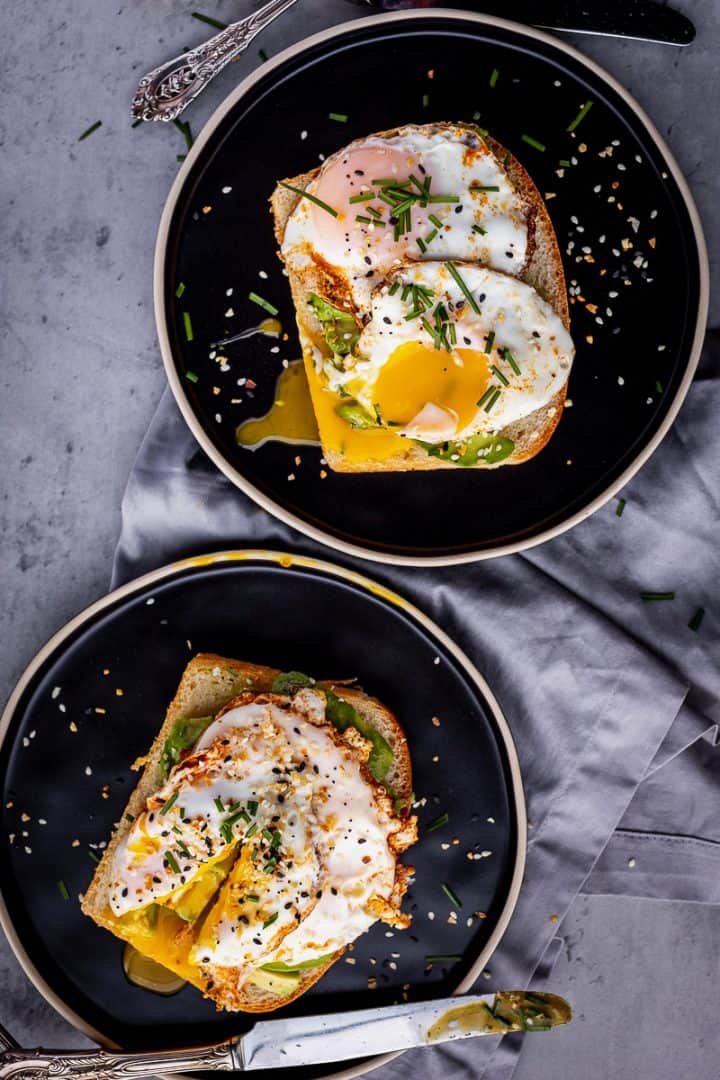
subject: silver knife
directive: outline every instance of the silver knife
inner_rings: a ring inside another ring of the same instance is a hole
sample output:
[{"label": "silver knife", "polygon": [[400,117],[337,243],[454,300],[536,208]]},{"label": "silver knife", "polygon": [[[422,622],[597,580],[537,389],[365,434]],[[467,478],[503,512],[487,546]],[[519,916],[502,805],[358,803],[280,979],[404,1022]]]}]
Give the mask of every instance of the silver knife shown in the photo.
[{"label": "silver knife", "polygon": [[680,12],[655,0],[450,0],[446,3],[438,3],[433,0],[352,0],[355,4],[383,11],[398,11],[416,9],[449,7],[509,19],[547,29],[564,32],[623,37],[657,43],[684,46],[691,44],[695,37],[695,28],[690,19]]},{"label": "silver knife", "polygon": [[571,1021],[571,1008],[564,999],[553,994],[527,991],[507,991],[483,995],[473,995],[317,1016],[297,1017],[259,1022],[245,1035],[213,1046],[180,1050],[133,1053],[107,1051],[27,1050],[15,1047],[10,1038],[0,1041],[0,1080],[30,1080],[34,1077],[70,1078],[74,1080],[120,1080],[160,1074],[206,1070],[217,1071],[249,1071],[344,1061],[460,1039],[520,1031],[544,1031]]}]

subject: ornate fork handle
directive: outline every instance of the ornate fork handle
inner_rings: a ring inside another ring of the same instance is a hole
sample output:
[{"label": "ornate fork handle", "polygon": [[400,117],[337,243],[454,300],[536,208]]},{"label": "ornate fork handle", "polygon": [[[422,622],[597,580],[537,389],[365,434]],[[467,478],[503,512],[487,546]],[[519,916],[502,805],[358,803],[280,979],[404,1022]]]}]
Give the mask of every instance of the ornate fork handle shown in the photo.
[{"label": "ornate fork handle", "polygon": [[58,1077],[73,1080],[133,1080],[140,1077],[184,1071],[210,1070],[217,1071],[231,1070],[236,1067],[232,1041],[213,1046],[166,1052],[126,1053],[101,1050],[95,1051],[71,1051],[67,1050],[49,1051],[12,1048],[0,1052],[0,1080],[53,1080]]},{"label": "ornate fork handle", "polygon": [[132,104],[133,118],[148,121],[169,121],[175,119],[201,92],[216,75],[240,53],[246,49],[255,36],[279,15],[298,0],[271,0],[253,14],[230,25],[199,47],[156,68],[141,79]]}]

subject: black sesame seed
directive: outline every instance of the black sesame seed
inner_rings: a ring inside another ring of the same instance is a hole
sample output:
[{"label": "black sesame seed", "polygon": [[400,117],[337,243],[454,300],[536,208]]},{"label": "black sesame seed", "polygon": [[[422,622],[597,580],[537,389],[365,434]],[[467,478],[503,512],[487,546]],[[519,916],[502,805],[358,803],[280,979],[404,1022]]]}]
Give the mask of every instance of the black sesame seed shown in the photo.
[{"label": "black sesame seed", "polygon": [[458,204],[454,209],[454,212],[457,214],[462,212],[463,208],[462,204]]}]

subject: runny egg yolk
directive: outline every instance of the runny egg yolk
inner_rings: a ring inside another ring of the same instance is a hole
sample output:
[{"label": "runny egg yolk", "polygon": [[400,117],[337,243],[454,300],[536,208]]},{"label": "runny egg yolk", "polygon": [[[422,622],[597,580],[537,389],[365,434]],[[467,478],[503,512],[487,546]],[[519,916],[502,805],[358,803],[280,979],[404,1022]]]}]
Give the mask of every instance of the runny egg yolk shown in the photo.
[{"label": "runny egg yolk", "polygon": [[414,419],[426,405],[431,404],[454,413],[458,419],[456,430],[461,430],[471,423],[477,412],[477,403],[487,388],[491,375],[487,356],[482,352],[466,348],[454,349],[452,353],[427,346],[419,342],[408,342],[398,347],[383,366],[374,385],[373,398],[379,409],[384,423],[405,425]]}]

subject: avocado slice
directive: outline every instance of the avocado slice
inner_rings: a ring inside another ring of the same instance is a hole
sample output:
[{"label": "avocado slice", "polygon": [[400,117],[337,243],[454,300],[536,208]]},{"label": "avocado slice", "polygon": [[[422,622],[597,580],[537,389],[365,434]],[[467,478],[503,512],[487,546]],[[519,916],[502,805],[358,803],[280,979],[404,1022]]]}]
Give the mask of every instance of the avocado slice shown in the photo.
[{"label": "avocado slice", "polygon": [[180,918],[189,923],[195,923],[228,875],[235,859],[236,852],[234,849],[222,859],[208,866],[187,885],[170,896],[165,905],[175,912]]},{"label": "avocado slice", "polygon": [[297,990],[301,981],[301,972],[289,972],[285,973],[273,972],[257,969],[252,975],[249,981],[253,984],[268,992],[281,997],[289,996]]}]

